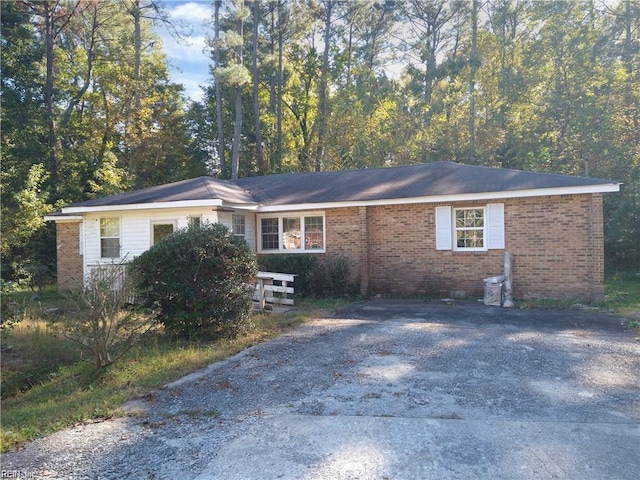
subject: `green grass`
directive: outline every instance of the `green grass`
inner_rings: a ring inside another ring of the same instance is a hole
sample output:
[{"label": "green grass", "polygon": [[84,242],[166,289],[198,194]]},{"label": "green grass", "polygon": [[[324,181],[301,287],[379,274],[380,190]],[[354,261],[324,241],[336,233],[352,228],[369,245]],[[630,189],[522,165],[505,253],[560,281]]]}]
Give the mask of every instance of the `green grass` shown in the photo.
[{"label": "green grass", "polygon": [[640,272],[618,272],[613,274],[608,275],[605,281],[605,296],[604,307],[614,311],[621,315],[640,321]]},{"label": "green grass", "polygon": [[[302,300],[293,312],[282,314],[255,314],[255,331],[240,338],[209,343],[193,343],[170,340],[157,331],[148,332],[139,344],[117,363],[98,373],[91,365],[82,361],[75,345],[54,334],[39,313],[49,306],[31,302],[22,322],[3,334],[3,348],[11,344],[11,350],[3,354],[2,391],[2,413],[0,421],[0,451],[10,450],[27,441],[79,423],[121,415],[120,405],[130,399],[146,395],[152,390],[189,373],[232,355],[250,346],[267,340],[312,318],[326,315],[349,302],[339,300]],[[50,297],[52,305],[60,301],[60,297]]]},{"label": "green grass", "polygon": [[588,308],[601,311],[612,312],[629,319],[628,325],[632,328],[640,328],[640,272],[615,272],[607,275],[605,279],[605,299],[588,303],[578,302],[574,300],[540,299],[517,299],[517,308],[532,309],[556,309],[567,310]]},{"label": "green grass", "polygon": [[[148,394],[151,390],[214,362],[219,361],[248,347],[274,337],[311,319],[325,316],[350,303],[347,299],[298,300],[295,311],[284,314],[255,314],[256,328],[252,333],[238,339],[208,343],[192,343],[168,339],[157,331],[148,332],[139,344],[117,363],[99,373],[81,359],[76,346],[52,332],[42,314],[47,308],[59,305],[64,299],[52,291],[46,291],[36,300],[29,303],[30,293],[21,297],[27,307],[23,320],[8,332],[3,332],[3,347],[12,346],[11,350],[2,352],[2,414],[0,420],[0,451],[7,451],[27,441],[79,423],[121,415],[120,406],[128,400]],[[628,317],[632,327],[640,323],[640,274],[620,273],[606,277],[606,300],[597,304],[597,308],[615,312]],[[539,301],[528,308],[572,308],[576,302]]]}]

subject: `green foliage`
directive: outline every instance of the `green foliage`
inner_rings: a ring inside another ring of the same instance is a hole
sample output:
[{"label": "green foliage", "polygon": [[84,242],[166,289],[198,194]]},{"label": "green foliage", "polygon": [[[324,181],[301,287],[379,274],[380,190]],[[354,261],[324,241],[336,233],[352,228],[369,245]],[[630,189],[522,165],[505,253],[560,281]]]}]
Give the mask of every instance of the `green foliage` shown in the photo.
[{"label": "green foliage", "polygon": [[260,270],[281,273],[295,274],[296,276],[294,283],[295,295],[302,297],[316,295],[319,283],[317,280],[319,265],[318,258],[311,255],[285,254],[283,255],[262,255],[258,256],[258,263]]},{"label": "green foliage", "polygon": [[347,257],[341,256],[330,256],[321,260],[312,255],[284,254],[282,255],[259,255],[258,262],[260,270],[267,271],[292,274],[296,275],[294,285],[296,297],[313,297],[318,298],[340,296],[351,296],[358,293],[358,285],[353,282],[351,266]]},{"label": "green foliage", "polygon": [[348,257],[342,256],[334,256],[326,259],[323,265],[328,281],[328,291],[331,296],[350,296],[356,294],[359,290],[358,285],[352,282],[352,275],[350,262]]},{"label": "green foliage", "polygon": [[132,309],[127,305],[132,298],[133,290],[130,285],[131,279],[125,275],[125,264],[114,263],[101,266],[93,270],[87,279],[81,292],[70,296],[68,306],[58,318],[54,318],[54,325],[68,339],[74,342],[90,355],[89,361],[97,370],[101,370],[119,360],[131,348],[137,343],[140,338],[153,324],[153,317],[150,313]]},{"label": "green foliage", "polygon": [[3,331],[9,329],[15,325],[21,320],[24,309],[16,297],[17,287],[17,283],[0,279],[0,330]]},{"label": "green foliage", "polygon": [[54,267],[51,262],[45,263],[34,256],[25,260],[14,262],[12,265],[14,279],[18,285],[30,287],[31,291],[41,293],[46,285],[50,285],[55,278]]},{"label": "green foliage", "polygon": [[167,332],[180,337],[203,338],[235,337],[249,330],[252,325],[251,319],[252,299],[255,286],[256,263],[254,254],[244,239],[236,238],[224,225],[216,223],[198,228],[185,229],[168,236],[131,262],[129,271],[134,277],[137,286],[146,299],[148,305],[158,309],[158,317]]},{"label": "green foliage", "polygon": [[48,202],[48,195],[44,188],[44,184],[48,176],[45,167],[41,164],[33,164],[29,170],[23,188],[2,203],[3,231],[1,247],[2,267],[2,273],[5,280],[12,279],[33,289],[39,289],[53,278],[53,262],[55,258],[55,243],[52,234],[53,226],[46,223],[44,219],[44,215],[51,212],[53,208]]},{"label": "green foliage", "polygon": [[[27,441],[91,419],[122,414],[120,407],[127,400],[143,396],[154,389],[194,371],[221,360],[259,342],[270,339],[310,318],[318,318],[345,305],[345,300],[333,300],[320,302],[307,300],[299,304],[295,316],[289,315],[264,314],[256,316],[256,327],[250,334],[232,340],[222,339],[213,343],[176,341],[155,329],[147,333],[137,345],[129,351],[121,361],[102,372],[96,372],[90,365],[80,361],[76,350],[71,342],[59,336],[52,335],[47,322],[35,315],[22,325],[10,331],[11,351],[3,351],[2,400],[2,422],[0,432],[0,450],[4,452],[14,448]],[[203,412],[206,417],[212,412]]]}]

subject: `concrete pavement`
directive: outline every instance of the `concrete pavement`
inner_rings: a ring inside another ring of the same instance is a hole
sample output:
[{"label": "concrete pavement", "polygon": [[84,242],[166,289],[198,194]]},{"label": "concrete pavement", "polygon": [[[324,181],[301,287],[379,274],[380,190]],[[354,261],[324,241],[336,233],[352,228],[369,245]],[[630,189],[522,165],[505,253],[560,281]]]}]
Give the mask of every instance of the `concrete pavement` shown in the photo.
[{"label": "concrete pavement", "polygon": [[130,416],[94,426],[84,426],[33,442],[22,451],[3,456],[3,468],[48,474],[48,478],[84,478],[335,479],[637,479],[640,471],[640,345],[618,317],[593,312],[507,310],[475,303],[378,300],[351,305],[332,318],[314,320],[272,341],[251,348],[223,362],[174,382],[150,397],[127,405]]}]

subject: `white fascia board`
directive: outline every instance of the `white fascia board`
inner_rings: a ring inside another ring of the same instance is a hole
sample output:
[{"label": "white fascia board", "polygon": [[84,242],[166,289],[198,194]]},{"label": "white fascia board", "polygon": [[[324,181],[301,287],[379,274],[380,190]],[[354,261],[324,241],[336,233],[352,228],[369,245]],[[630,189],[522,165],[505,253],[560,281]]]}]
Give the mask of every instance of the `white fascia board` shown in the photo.
[{"label": "white fascia board", "polygon": [[223,207],[233,209],[235,210],[252,211],[254,212],[259,210],[258,209],[261,207],[257,204],[237,204],[233,203],[223,202]]},{"label": "white fascia board", "polygon": [[363,201],[326,202],[322,203],[277,205],[261,206],[257,209],[259,213],[278,212],[301,210],[319,210],[331,208],[340,208],[370,206],[397,205],[423,203],[447,203],[467,201],[478,201],[500,199],[564,195],[573,195],[597,193],[618,192],[621,184],[615,183],[607,184],[583,186],[506,191],[475,193],[431,196]]},{"label": "white fascia board", "polygon": [[138,210],[150,210],[174,208],[205,207],[215,207],[224,205],[221,200],[192,200],[169,202],[145,203],[135,204],[113,205],[88,206],[80,207],[64,207],[62,210],[63,213],[91,213],[108,212],[112,213],[116,212]]},{"label": "white fascia board", "polygon": [[59,223],[67,222],[71,222],[75,223],[83,220],[83,215],[61,215],[51,214],[49,215],[45,215],[44,218],[45,221],[53,221]]}]

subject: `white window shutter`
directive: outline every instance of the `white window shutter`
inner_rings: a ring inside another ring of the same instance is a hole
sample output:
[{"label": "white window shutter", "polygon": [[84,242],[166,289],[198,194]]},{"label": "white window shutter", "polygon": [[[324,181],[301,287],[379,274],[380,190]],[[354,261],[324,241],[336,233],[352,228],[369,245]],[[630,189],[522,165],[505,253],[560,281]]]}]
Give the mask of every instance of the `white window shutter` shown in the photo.
[{"label": "white window shutter", "polygon": [[436,250],[452,250],[452,208],[448,205],[443,207],[436,207]]},{"label": "white window shutter", "polygon": [[488,204],[486,210],[486,224],[487,246],[488,249],[505,249],[505,243],[504,212],[504,204],[500,203],[501,204]]}]

